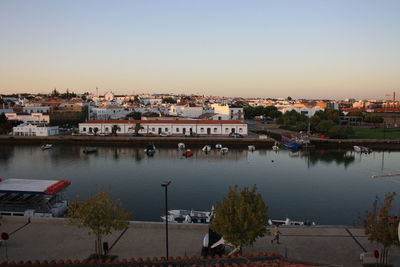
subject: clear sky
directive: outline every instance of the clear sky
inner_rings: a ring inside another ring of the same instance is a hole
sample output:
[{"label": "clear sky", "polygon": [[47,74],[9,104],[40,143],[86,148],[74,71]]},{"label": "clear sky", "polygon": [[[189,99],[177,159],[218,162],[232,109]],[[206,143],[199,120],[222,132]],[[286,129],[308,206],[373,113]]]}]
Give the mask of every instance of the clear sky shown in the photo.
[{"label": "clear sky", "polygon": [[174,93],[188,93],[250,97],[341,98],[385,98],[385,94],[400,90],[400,0],[291,0],[261,1],[209,0],[108,0],[0,0],[0,93],[29,92],[49,92],[56,87],[59,91],[94,92],[97,85],[101,94],[110,89],[118,94],[147,92]]}]

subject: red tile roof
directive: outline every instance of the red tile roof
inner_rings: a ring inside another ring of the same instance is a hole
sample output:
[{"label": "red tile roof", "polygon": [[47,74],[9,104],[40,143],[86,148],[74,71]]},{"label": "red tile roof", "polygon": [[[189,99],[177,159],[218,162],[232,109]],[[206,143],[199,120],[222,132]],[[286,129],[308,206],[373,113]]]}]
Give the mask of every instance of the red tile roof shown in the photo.
[{"label": "red tile roof", "polygon": [[84,123],[93,123],[100,124],[98,123],[109,124],[123,124],[121,123],[134,124],[139,123],[144,124],[148,123],[157,124],[245,124],[244,122],[237,120],[91,120]]}]

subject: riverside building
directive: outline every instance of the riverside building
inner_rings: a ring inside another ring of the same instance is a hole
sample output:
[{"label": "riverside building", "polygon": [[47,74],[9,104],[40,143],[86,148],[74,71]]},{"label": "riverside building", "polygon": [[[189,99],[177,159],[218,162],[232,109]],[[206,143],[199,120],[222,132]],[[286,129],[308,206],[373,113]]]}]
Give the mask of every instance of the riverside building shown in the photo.
[{"label": "riverside building", "polygon": [[138,133],[143,134],[161,134],[161,133],[173,136],[184,136],[196,134],[202,136],[227,136],[232,133],[237,133],[243,135],[248,135],[247,124],[238,120],[94,120],[79,124],[79,133],[84,134],[111,134],[115,128],[117,135],[131,135],[140,128]]}]

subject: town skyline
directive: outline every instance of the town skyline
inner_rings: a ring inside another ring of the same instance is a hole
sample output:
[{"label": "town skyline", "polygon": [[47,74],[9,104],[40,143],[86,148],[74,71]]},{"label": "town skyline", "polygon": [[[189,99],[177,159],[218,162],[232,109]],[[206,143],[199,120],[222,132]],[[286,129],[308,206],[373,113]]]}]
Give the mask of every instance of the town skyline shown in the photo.
[{"label": "town skyline", "polygon": [[167,2],[121,1],[116,4],[112,1],[14,1],[2,0],[0,4],[0,34],[3,48],[0,52],[0,93],[5,94],[26,92],[44,93],[58,87],[61,92],[67,88],[78,93],[89,92],[94,93],[97,85],[103,94],[110,90],[121,94],[144,93],[165,93],[252,97],[286,97],[316,99],[341,99],[345,98],[368,99],[383,99],[398,88],[400,83],[400,39],[397,32],[400,25],[398,13],[400,1],[387,1],[380,3],[373,1],[284,1],[228,1],[192,3],[176,1]]}]

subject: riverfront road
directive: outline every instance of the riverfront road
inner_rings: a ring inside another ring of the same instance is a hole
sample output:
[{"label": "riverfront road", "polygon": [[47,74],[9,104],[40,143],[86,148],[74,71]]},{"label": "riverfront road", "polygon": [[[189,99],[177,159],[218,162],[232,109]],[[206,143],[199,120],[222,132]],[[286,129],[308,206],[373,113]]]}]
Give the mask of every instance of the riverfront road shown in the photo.
[{"label": "riverfront road", "polygon": [[[68,226],[63,219],[52,219],[32,218],[31,223],[26,225],[27,218],[18,218],[2,217],[0,231],[11,233],[8,241],[0,246],[0,262],[6,261],[7,256],[9,261],[32,260],[84,259],[94,252],[94,237],[88,235],[87,229]],[[315,227],[281,227],[282,235],[280,239],[280,244],[271,244],[271,236],[260,238],[253,247],[245,247],[243,252],[268,252],[277,251],[291,259],[347,266],[361,266],[359,257],[363,250],[372,251],[377,247],[369,242],[362,229],[358,228],[342,226],[317,226]],[[111,248],[110,255],[116,255],[120,258],[155,257],[165,256],[165,228],[163,223],[147,222],[131,222],[129,228],[122,234],[118,232],[104,238]],[[199,256],[203,237],[207,230],[207,225],[200,225],[170,224],[169,231],[169,250],[170,256]],[[400,267],[400,249],[391,249],[391,262]],[[114,240],[119,240],[114,245]],[[16,229],[20,229],[13,233]]]}]

